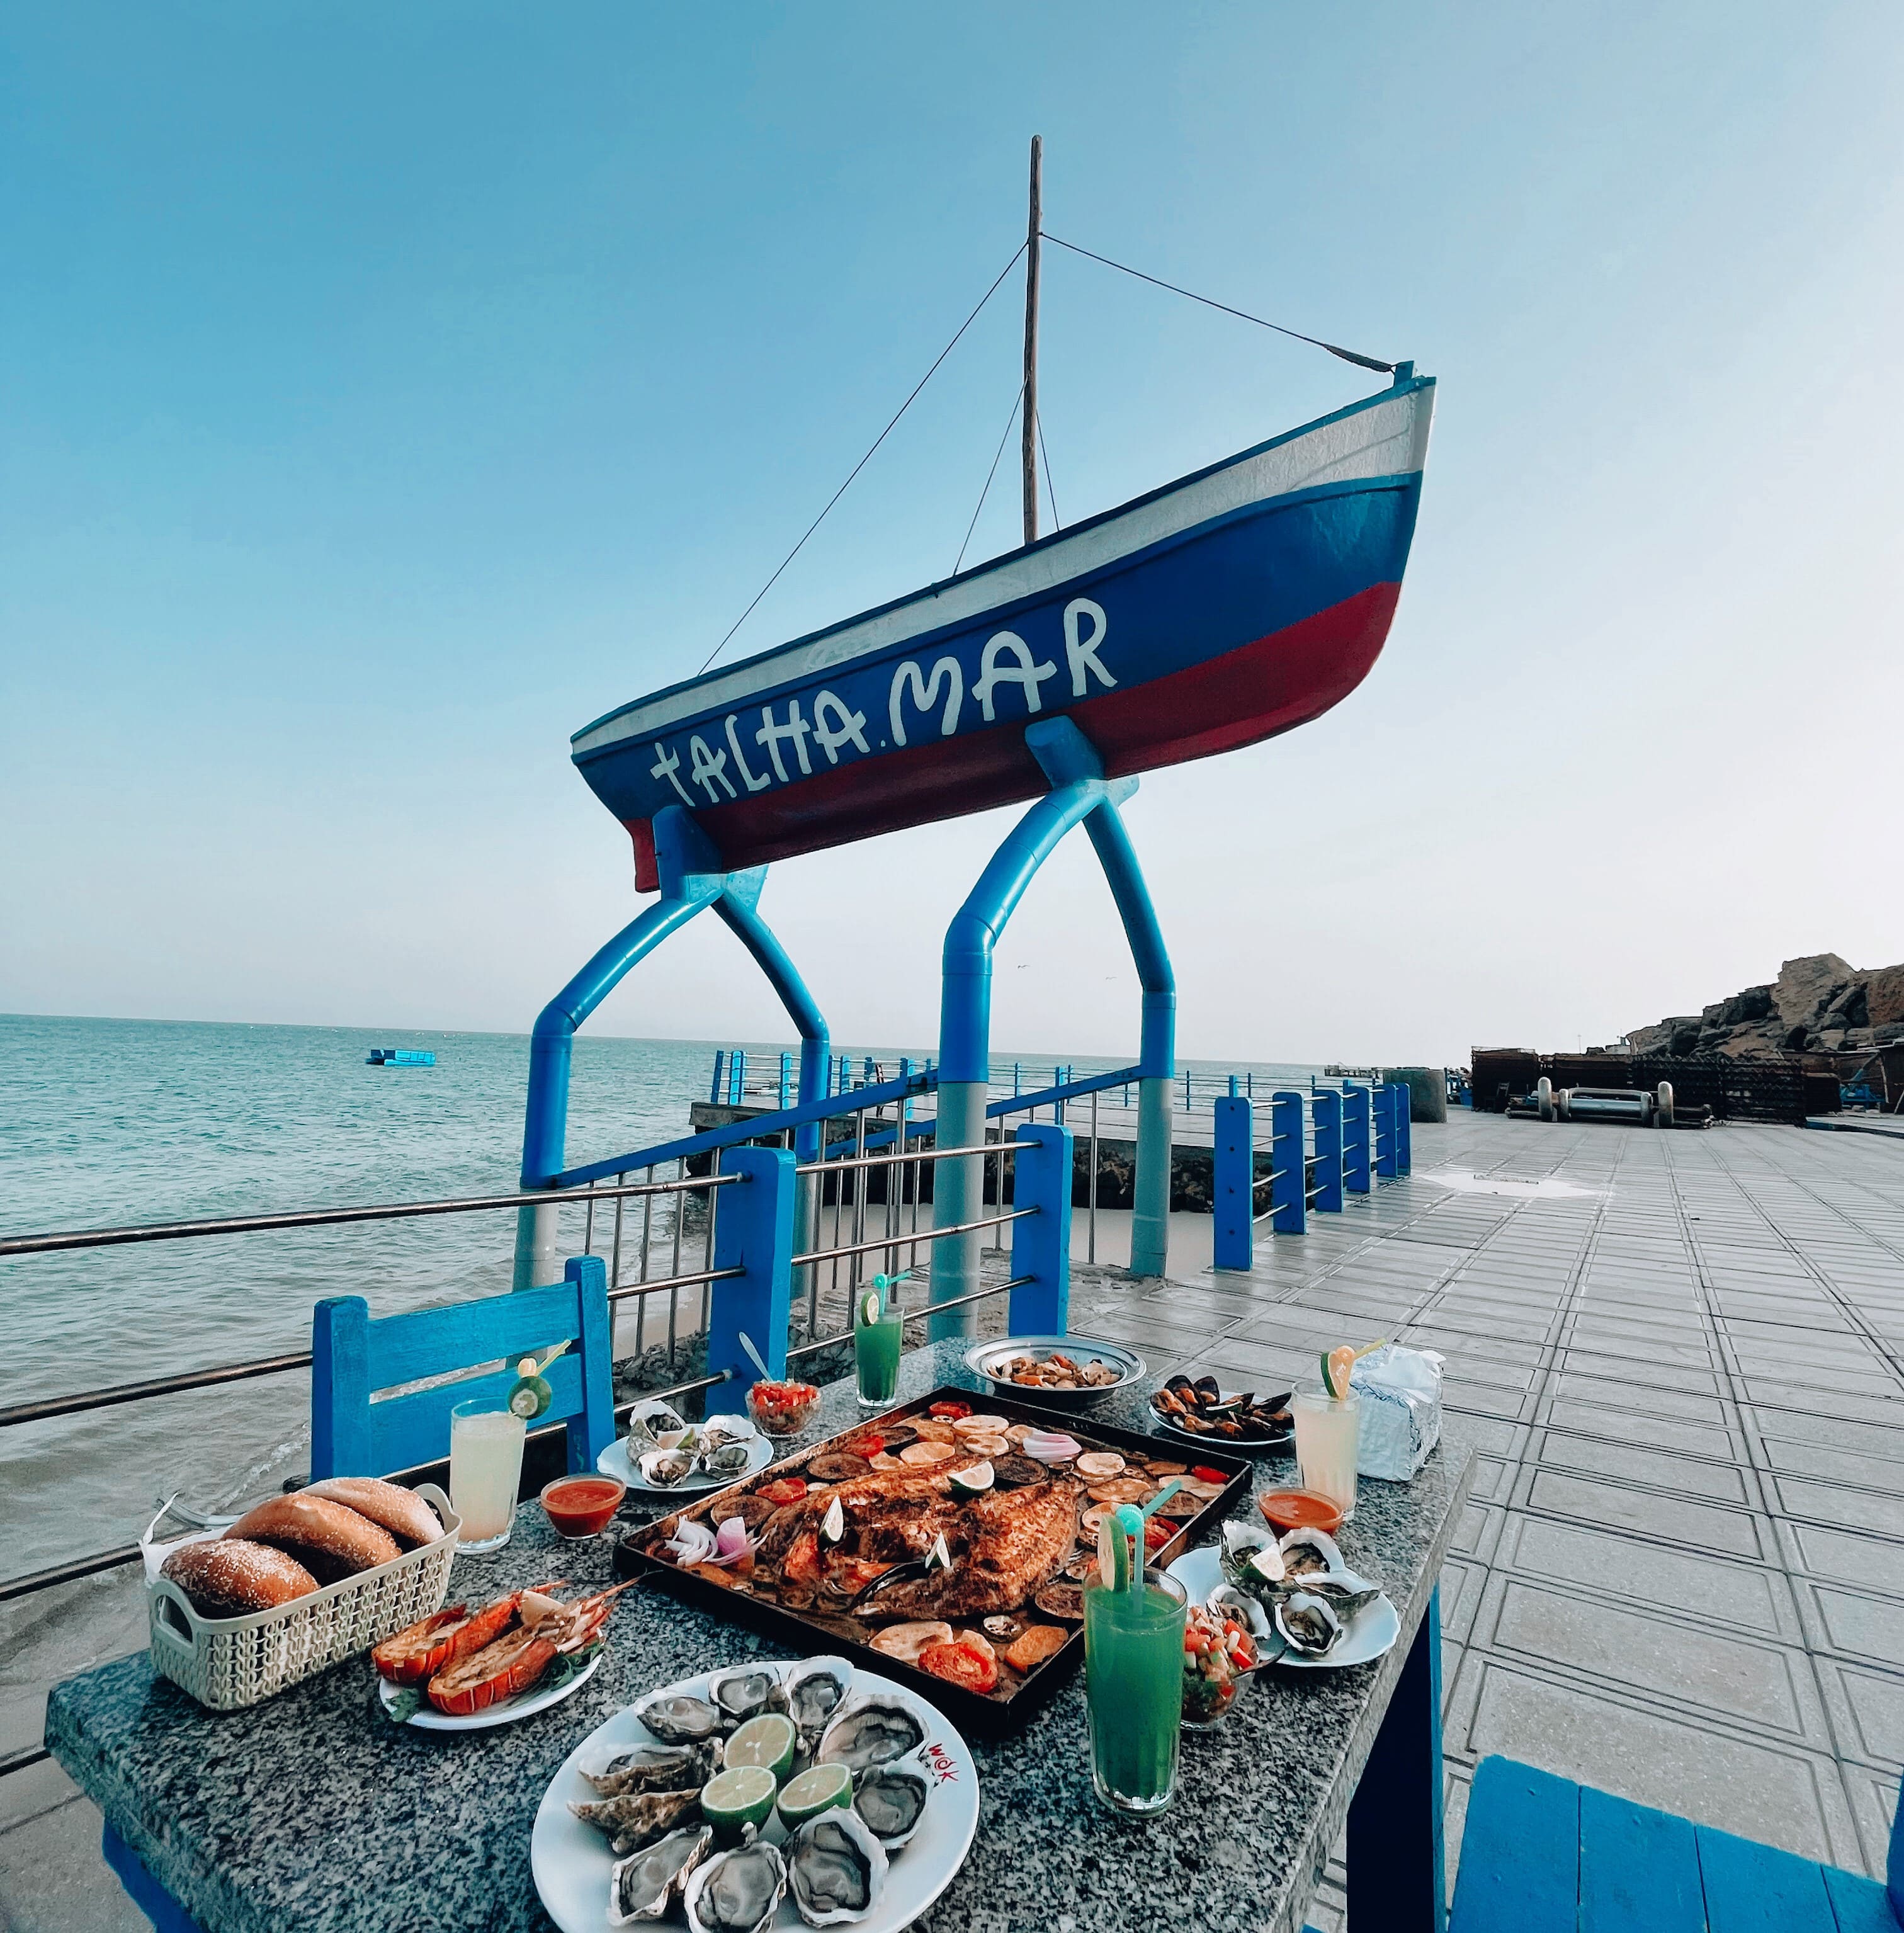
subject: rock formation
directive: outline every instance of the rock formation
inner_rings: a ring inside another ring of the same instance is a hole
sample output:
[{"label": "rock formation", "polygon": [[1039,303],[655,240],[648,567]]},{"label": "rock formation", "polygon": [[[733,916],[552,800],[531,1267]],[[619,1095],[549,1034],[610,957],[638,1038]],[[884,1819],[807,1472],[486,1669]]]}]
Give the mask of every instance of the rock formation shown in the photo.
[{"label": "rock formation", "polygon": [[1856,970],[1834,953],[1787,960],[1775,982],[1748,988],[1692,1015],[1677,1016],[1635,1030],[1626,1039],[1634,1053],[1753,1054],[1779,1051],[1856,1050],[1904,1040],[1904,963],[1876,970]]}]

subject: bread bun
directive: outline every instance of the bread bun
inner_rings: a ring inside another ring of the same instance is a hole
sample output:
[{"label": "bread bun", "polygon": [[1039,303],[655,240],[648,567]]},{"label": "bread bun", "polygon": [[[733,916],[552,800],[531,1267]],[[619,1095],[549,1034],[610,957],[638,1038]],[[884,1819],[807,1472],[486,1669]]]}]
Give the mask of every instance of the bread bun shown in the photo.
[{"label": "bread bun", "polygon": [[317,1580],[305,1566],[282,1551],[263,1544],[228,1537],[190,1544],[172,1553],[161,1565],[161,1574],[179,1586],[200,1615],[213,1619],[233,1618],[272,1609],[318,1590]]},{"label": "bread bun", "polygon": [[397,1559],[402,1553],[390,1533],[353,1508],[326,1498],[299,1493],[272,1499],[254,1508],[232,1526],[229,1535],[270,1544],[295,1558],[326,1585]]},{"label": "bread bun", "polygon": [[392,1534],[407,1549],[435,1543],[444,1535],[444,1526],[429,1505],[415,1492],[379,1479],[365,1478],[335,1478],[310,1484],[301,1494],[326,1499],[352,1508]]}]

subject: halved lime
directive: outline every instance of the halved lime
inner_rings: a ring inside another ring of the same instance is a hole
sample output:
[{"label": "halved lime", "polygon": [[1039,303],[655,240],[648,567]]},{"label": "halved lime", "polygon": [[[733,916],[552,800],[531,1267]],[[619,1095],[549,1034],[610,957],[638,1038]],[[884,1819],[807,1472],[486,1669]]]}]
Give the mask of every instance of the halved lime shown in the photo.
[{"label": "halved lime", "polygon": [[772,1810],[778,1787],[775,1775],[763,1766],[748,1764],[725,1769],[701,1790],[700,1807],[706,1822],[713,1828],[717,1840],[724,1845],[738,1843],[745,1826],[763,1827]]},{"label": "halved lime", "polygon": [[789,1782],[779,1793],[777,1809],[790,1829],[820,1812],[833,1808],[850,1809],[853,1802],[851,1772],[844,1763],[832,1763],[814,1766]]},{"label": "halved lime", "polygon": [[993,1487],[995,1475],[993,1465],[988,1460],[982,1460],[968,1468],[952,1474],[949,1480],[952,1489],[957,1494],[968,1497],[977,1496]]},{"label": "halved lime", "polygon": [[784,1712],[766,1712],[743,1722],[727,1741],[723,1762],[726,1769],[765,1769],[777,1782],[790,1770],[797,1743],[796,1730],[791,1719]]}]

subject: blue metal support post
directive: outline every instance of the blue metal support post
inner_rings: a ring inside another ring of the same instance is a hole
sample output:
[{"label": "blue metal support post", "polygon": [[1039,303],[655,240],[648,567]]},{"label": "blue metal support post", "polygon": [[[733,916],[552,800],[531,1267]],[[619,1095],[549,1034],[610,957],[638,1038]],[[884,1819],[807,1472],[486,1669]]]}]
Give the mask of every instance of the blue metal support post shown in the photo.
[{"label": "blue metal support post", "polygon": [[[1136,789],[1134,779],[1105,780],[1098,755],[1068,717],[1036,720],[1024,735],[1054,789],[1031,806],[997,851],[948,929],[944,944],[937,1140],[940,1148],[976,1147],[984,1139],[988,1077],[992,951],[1018,902],[1048,855],[1072,827],[1083,822],[1105,873],[1132,948],[1143,994],[1138,1154],[1131,1267],[1137,1274],[1162,1273],[1167,1248],[1169,1177],[1169,1086],[1174,1065],[1175,980],[1147,888],[1116,807]],[[940,1161],[935,1172],[934,1226],[943,1228],[982,1218],[983,1156]],[[980,1234],[979,1230],[934,1243],[931,1292],[934,1302],[954,1300],[979,1288]],[[969,1309],[933,1318],[934,1338],[971,1333]]]},{"label": "blue metal support post", "polygon": [[1233,1093],[1214,1102],[1213,1266],[1221,1270],[1247,1270],[1253,1264],[1255,1210],[1253,1119],[1252,1102]]},{"label": "blue metal support post", "polygon": [[1307,1228],[1307,1138],[1303,1096],[1298,1093],[1285,1090],[1275,1093],[1271,1099],[1271,1160],[1273,1178],[1270,1191],[1272,1229],[1277,1234],[1304,1234]]},{"label": "blue metal support post", "polygon": [[1399,1933],[1443,1933],[1446,1922],[1441,1705],[1441,1633],[1438,1589],[1430,1598],[1349,1807],[1346,1850],[1347,1882],[1361,1922]]},{"label": "blue metal support post", "polygon": [[1316,1190],[1313,1205],[1318,1212],[1338,1213],[1343,1210],[1343,1096],[1335,1090],[1315,1089],[1312,1098],[1317,1168]]},{"label": "blue metal support post", "polygon": [[[562,1278],[556,1228],[560,1196],[552,1190],[553,1179],[563,1171],[573,1036],[594,1009],[634,966],[677,929],[711,906],[759,964],[801,1035],[801,1101],[818,1098],[823,1065],[831,1051],[825,1021],[790,958],[756,910],[767,869],[728,873],[709,839],[684,808],[672,805],[654,814],[653,828],[660,897],[600,951],[540,1013],[532,1031],[520,1184],[524,1191],[552,1189],[549,1203],[519,1210],[513,1279],[516,1288],[543,1286]],[[805,1129],[797,1144],[802,1160],[814,1159],[820,1142],[817,1123]],[[721,1072],[717,1060],[712,1099],[718,1099]]]},{"label": "blue metal support post", "polygon": [[1397,1119],[1399,1132],[1398,1171],[1404,1175],[1412,1173],[1412,1089],[1405,1084],[1402,1086]]},{"label": "blue metal support post", "polygon": [[1378,1179],[1394,1179],[1398,1172],[1398,1153],[1394,1104],[1398,1090],[1392,1084],[1378,1084],[1371,1094],[1373,1129],[1374,1171]]},{"label": "blue metal support post", "polygon": [[707,1414],[744,1413],[746,1391],[757,1375],[738,1338],[744,1331],[777,1379],[784,1376],[790,1306],[796,1180],[794,1155],[786,1149],[741,1147],[723,1150],[719,1171],[741,1176],[740,1182],[718,1191],[723,1198],[715,1226],[714,1268],[744,1267],[744,1275],[712,1283],[707,1347],[707,1374],[729,1371],[729,1379],[707,1392]]},{"label": "blue metal support post", "polygon": [[1343,1185],[1348,1192],[1366,1195],[1371,1189],[1370,1139],[1370,1095],[1366,1087],[1344,1085],[1342,1110]]},{"label": "blue metal support post", "polygon": [[1008,1306],[1008,1334],[1064,1334],[1068,1325],[1074,1136],[1063,1126],[1027,1123],[1017,1128],[1013,1138],[1022,1144],[1011,1159],[1014,1178],[1014,1207],[1036,1207],[1038,1213],[1012,1223],[1011,1267],[1013,1279],[1030,1276],[1011,1291]]}]

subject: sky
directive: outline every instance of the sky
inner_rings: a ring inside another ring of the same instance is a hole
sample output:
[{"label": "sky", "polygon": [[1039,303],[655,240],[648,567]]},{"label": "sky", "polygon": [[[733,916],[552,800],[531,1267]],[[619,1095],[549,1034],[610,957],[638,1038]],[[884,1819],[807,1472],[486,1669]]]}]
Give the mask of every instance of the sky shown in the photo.
[{"label": "sky", "polygon": [[[1388,648],[1362,688],[1321,721],[1252,749],[1146,777],[1127,813],[1177,966],[1181,1049],[1201,1059],[1462,1062],[1473,1044],[1572,1048],[1772,978],[1783,957],[1830,948],[1865,966],[1904,959],[1894,745],[1904,694],[1895,361],[1904,271],[1904,45],[1889,7],[1381,5],[564,6],[21,3],[0,30],[0,1011],[517,1030],[638,906],[627,838],[569,764],[569,734],[613,706],[693,672],[853,464],[1022,239],[1027,139],[1042,134],[1049,230],[1261,315],[1436,375],[1438,410],[1412,562]],[[1060,520],[1072,522],[1354,399],[1382,379],[1053,249],[1045,257],[1042,411]],[[1012,278],[728,651],[743,656],[946,575],[1018,384],[1021,287]],[[777,865],[763,900],[843,1041],[931,1045],[943,931],[1012,815],[982,815]],[[1121,1054],[1135,1045],[1137,989],[1106,889],[1075,837],[1046,866],[1000,943],[992,1036],[997,1051]],[[642,963],[591,1023],[609,1033],[761,1040],[787,1031],[731,936],[705,921]],[[1018,541],[1009,451],[967,561]]]}]

